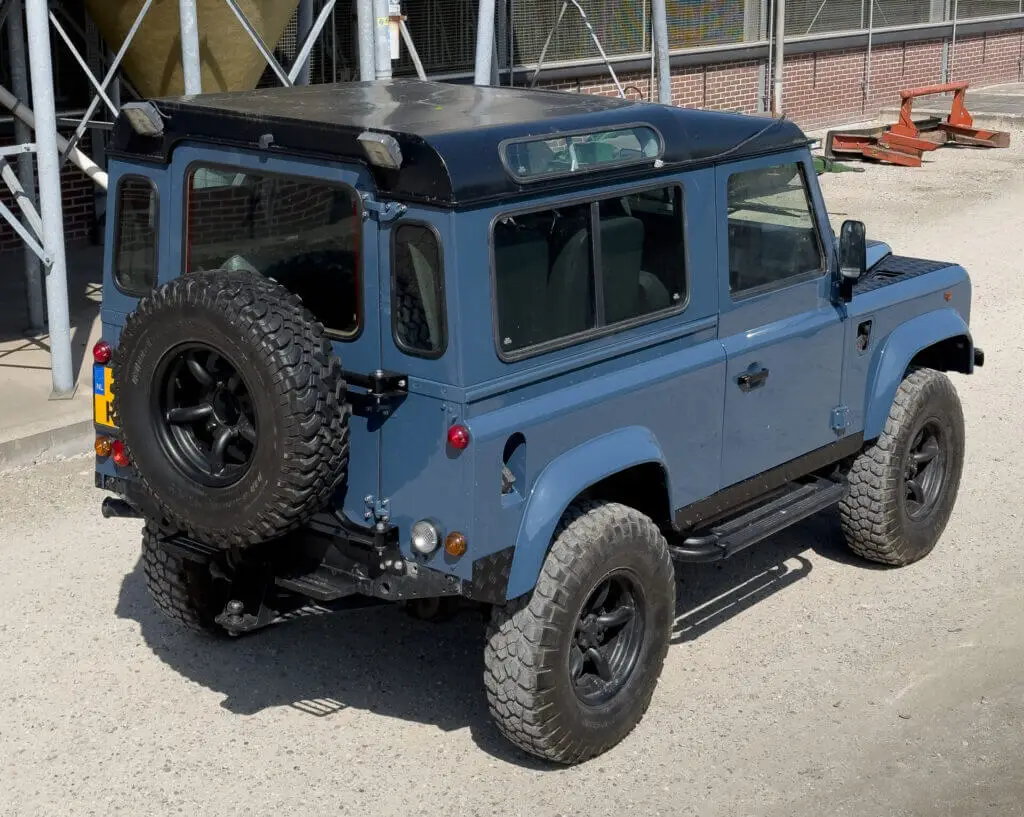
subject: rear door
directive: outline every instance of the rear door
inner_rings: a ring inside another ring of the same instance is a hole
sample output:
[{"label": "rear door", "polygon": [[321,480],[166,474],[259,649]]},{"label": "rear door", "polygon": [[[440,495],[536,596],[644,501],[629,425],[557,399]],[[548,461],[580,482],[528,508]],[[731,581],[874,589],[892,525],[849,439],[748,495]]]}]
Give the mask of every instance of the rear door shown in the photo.
[{"label": "rear door", "polygon": [[458,326],[447,317],[454,312],[455,247],[452,212],[409,204],[400,218],[380,224],[379,253],[381,264],[382,314],[381,324],[383,370],[402,375],[409,392],[401,399],[390,403],[381,419],[381,499],[388,503],[385,509],[391,522],[400,528],[402,548],[408,553],[408,529],[416,521],[427,517],[464,527],[471,513],[468,459],[447,447],[447,427],[461,420],[461,401],[454,384],[458,382]]},{"label": "rear door", "polygon": [[813,192],[813,169],[803,151],[727,164],[716,169],[719,224],[720,337],[727,354],[722,472],[723,487],[733,484],[837,441],[831,418],[840,398],[843,342],[841,314],[831,300],[832,233]]},{"label": "rear door", "polygon": [[[323,325],[345,370],[368,375],[381,367],[380,289],[377,221],[364,217],[362,193],[374,193],[372,180],[364,168],[311,161],[298,161],[253,153],[187,146],[175,150],[171,176],[176,180],[174,210],[180,222],[174,234],[185,238],[169,250],[173,275],[212,268],[248,269],[273,278],[301,297],[306,306]],[[351,418],[349,473],[344,492],[344,510],[352,521],[364,523],[365,497],[379,495],[380,465],[380,421],[376,415],[359,409]]]}]

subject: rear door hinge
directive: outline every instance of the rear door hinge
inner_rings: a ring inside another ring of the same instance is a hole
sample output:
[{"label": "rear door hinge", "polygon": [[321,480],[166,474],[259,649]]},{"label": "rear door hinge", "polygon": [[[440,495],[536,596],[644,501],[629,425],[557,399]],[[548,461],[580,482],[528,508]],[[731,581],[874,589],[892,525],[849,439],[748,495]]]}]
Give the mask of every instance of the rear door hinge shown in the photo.
[{"label": "rear door hinge", "polygon": [[846,406],[838,406],[831,411],[831,429],[836,433],[840,435],[844,433],[849,426],[849,408]]},{"label": "rear door hinge", "polygon": [[405,204],[386,200],[377,200],[369,193],[362,193],[361,198],[363,205],[363,216],[364,220],[372,215],[381,223],[388,223],[400,217],[406,212],[407,208]]},{"label": "rear door hinge", "polygon": [[364,497],[365,512],[364,510],[364,518],[368,521],[387,523],[390,519],[390,502],[389,498],[379,498],[373,495],[368,495]]}]

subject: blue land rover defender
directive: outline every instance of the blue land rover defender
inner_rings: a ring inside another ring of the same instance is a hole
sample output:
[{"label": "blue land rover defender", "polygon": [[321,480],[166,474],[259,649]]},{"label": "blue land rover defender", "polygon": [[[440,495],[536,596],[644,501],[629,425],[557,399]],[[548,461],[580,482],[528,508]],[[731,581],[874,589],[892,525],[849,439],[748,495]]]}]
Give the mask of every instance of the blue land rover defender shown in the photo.
[{"label": "blue land rover defender", "polygon": [[114,205],[107,229],[101,342],[94,351],[98,486],[108,491],[104,514],[145,518],[141,555],[152,595],[163,613],[194,629],[239,635],[303,609],[398,601],[424,615],[448,611],[454,599],[490,608],[483,677],[492,714],[504,735],[526,751],[563,764],[583,761],[615,745],[637,724],[649,704],[668,646],[674,618],[675,574],[689,563],[723,559],[816,512],[837,505],[846,539],[856,554],[889,565],[907,565],[931,551],[952,513],[964,456],[963,412],[945,371],[969,373],[984,360],[969,333],[970,281],[957,264],[900,257],[850,221],[833,235],[804,133],[790,122],[553,92],[395,81],[263,90],[129,104],[116,122],[109,166]]}]

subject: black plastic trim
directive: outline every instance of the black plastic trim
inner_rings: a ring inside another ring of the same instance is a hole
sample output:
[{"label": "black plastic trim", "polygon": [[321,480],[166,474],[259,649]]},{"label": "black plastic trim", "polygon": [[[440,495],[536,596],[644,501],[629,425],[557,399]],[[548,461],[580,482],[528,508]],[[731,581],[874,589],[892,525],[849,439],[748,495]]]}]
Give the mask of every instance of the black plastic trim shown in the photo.
[{"label": "black plastic trim", "polygon": [[732,512],[740,509],[785,484],[806,476],[836,463],[859,452],[864,444],[863,433],[859,432],[840,439],[835,442],[717,492],[709,497],[677,510],[674,515],[673,526],[676,531],[686,532],[715,521]]}]

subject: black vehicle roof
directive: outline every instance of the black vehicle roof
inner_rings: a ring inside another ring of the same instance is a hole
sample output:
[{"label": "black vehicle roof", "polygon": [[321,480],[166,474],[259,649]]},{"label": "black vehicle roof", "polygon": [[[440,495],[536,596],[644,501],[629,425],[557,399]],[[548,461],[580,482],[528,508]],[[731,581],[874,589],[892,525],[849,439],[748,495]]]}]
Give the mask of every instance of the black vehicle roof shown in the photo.
[{"label": "black vehicle roof", "polygon": [[368,162],[357,136],[367,130],[393,135],[403,154],[402,167],[396,172],[369,165],[382,195],[398,199],[461,207],[491,200],[590,186],[600,182],[651,176],[654,159],[635,165],[519,184],[506,172],[498,151],[503,140],[642,124],[656,128],[664,141],[664,169],[762,154],[807,144],[806,136],[791,122],[731,113],[696,110],[576,93],[400,80],[265,89],[159,100],[156,104],[166,120],[162,140],[137,136],[123,115],[117,120],[111,151],[124,157],[168,162],[175,143],[190,140],[256,148],[268,133],[272,136],[271,152],[300,153],[332,159]]}]

